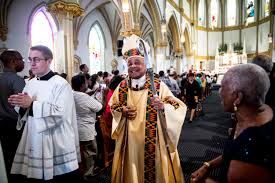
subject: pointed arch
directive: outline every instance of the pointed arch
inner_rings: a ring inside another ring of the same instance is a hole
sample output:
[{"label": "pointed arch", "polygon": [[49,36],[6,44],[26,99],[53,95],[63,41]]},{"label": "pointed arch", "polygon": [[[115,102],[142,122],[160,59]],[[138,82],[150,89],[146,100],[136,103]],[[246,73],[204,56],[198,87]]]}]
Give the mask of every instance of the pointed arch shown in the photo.
[{"label": "pointed arch", "polygon": [[179,38],[180,34],[179,27],[175,14],[176,13],[173,13],[169,20],[168,25],[169,30],[170,30],[173,42],[174,47],[174,51],[176,51],[180,49],[180,36]]},{"label": "pointed arch", "polygon": [[45,3],[40,3],[39,5],[34,8],[28,20],[27,33],[29,41],[29,46],[38,45],[44,45],[48,47],[52,52],[54,56],[54,57],[53,61],[51,65],[51,69],[55,70],[58,69],[58,65],[61,63],[57,63],[56,56],[56,46],[57,48],[56,41],[56,36],[58,32],[58,22],[55,16],[48,12],[46,7],[47,7]]},{"label": "pointed arch", "polygon": [[144,4],[145,7],[151,16],[153,27],[152,26],[153,30],[154,46],[156,46],[156,44],[161,42],[162,38],[161,29],[161,15],[159,7],[156,1],[157,0],[148,0],[150,1],[145,1]]},{"label": "pointed arch", "polygon": [[54,41],[54,37],[55,35],[58,31],[57,22],[55,18],[46,10],[46,5],[43,3],[41,4],[35,8],[31,15],[31,16],[28,21],[28,28],[27,33],[29,36],[30,44],[33,45],[41,44],[47,46],[54,52],[54,48],[55,46]]},{"label": "pointed arch", "polygon": [[90,69],[90,73],[96,73],[96,72],[105,70],[106,66],[105,68],[104,52],[106,44],[104,34],[102,29],[98,21],[97,20],[94,24],[93,23],[89,32],[89,40],[88,38],[89,51]]},{"label": "pointed arch", "polygon": [[187,29],[188,28],[185,28],[184,33],[185,42],[184,42],[183,46],[185,50],[186,54],[187,55],[191,55],[191,42],[190,35]]}]

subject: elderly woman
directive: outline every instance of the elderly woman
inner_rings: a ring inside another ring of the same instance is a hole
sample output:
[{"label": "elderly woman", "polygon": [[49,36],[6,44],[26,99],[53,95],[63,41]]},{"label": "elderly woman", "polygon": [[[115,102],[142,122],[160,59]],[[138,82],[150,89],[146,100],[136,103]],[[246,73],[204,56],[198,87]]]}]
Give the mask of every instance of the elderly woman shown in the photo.
[{"label": "elderly woman", "polygon": [[273,150],[274,146],[274,122],[271,122],[273,118],[273,113],[270,107],[264,104],[266,94],[270,85],[268,77],[265,71],[260,67],[254,64],[246,64],[233,67],[226,73],[221,83],[220,94],[223,106],[225,111],[235,113],[237,120],[237,124],[233,139],[227,142],[224,148],[223,155],[209,162],[204,162],[203,166],[191,175],[191,182],[215,182],[209,178],[205,179],[208,172],[213,168],[221,167],[221,173],[219,182],[238,183],[272,183],[275,163],[274,162],[274,154]]}]

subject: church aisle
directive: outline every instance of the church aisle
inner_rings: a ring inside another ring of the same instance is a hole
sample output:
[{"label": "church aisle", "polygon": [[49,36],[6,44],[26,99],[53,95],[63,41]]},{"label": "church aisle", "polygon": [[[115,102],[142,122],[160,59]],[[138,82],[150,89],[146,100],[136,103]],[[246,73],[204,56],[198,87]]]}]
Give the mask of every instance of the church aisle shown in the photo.
[{"label": "church aisle", "polygon": [[[191,124],[186,121],[184,124],[179,142],[178,149],[180,155],[181,161],[186,183],[190,182],[190,174],[195,170],[201,166],[204,161],[210,160],[221,154],[225,140],[226,140],[228,132],[228,128],[230,127],[230,113],[224,113],[221,105],[219,96],[218,91],[213,91],[211,96],[207,98],[204,104],[204,109],[205,115],[195,119]],[[111,167],[108,167],[107,169],[98,175],[90,178],[88,182],[94,183],[96,182],[101,183],[105,182],[107,183],[111,182]],[[217,175],[218,171],[217,169],[216,171],[212,172],[213,176]]]},{"label": "church aisle", "polygon": [[[179,155],[180,153],[181,162],[186,182],[186,183],[190,182],[190,174],[201,166],[202,166],[203,162],[208,161],[213,159],[222,153],[223,148],[225,141],[228,136],[228,129],[231,125],[230,117],[230,113],[223,112],[223,108],[220,102],[219,94],[217,90],[216,91],[212,91],[212,95],[208,97],[204,103],[203,107],[205,115],[195,119],[191,124],[186,121],[184,124],[178,147]],[[217,176],[219,170],[214,170],[211,174],[211,176]]]}]

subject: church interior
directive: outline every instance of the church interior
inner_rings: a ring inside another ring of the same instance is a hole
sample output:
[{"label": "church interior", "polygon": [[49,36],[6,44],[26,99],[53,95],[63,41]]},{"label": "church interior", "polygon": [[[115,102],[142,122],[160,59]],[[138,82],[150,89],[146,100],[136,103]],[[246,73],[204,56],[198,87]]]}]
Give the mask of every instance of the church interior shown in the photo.
[{"label": "church interior", "polygon": [[[161,70],[166,70],[172,67],[179,73],[186,72],[191,69],[198,72],[203,71],[211,73],[218,73],[222,72],[232,65],[250,62],[253,56],[262,53],[274,57],[274,22],[272,14],[275,4],[270,0],[170,0],[148,0],[144,1],[138,0],[133,1],[129,0],[100,1],[94,0],[33,1],[29,0],[1,0],[0,50],[11,48],[19,50],[26,57],[30,45],[43,44],[49,46],[54,53],[53,70],[60,73],[66,72],[69,78],[79,71],[79,65],[86,64],[90,69],[90,73],[95,73],[99,71],[106,71],[110,72],[115,69],[125,72],[126,65],[121,52],[124,37],[134,34],[141,36],[150,46],[153,69],[157,73]],[[21,75],[26,75],[29,69],[27,65]]]},{"label": "church interior", "polygon": [[[274,65],[275,59],[275,0],[0,0],[0,54],[6,50],[13,49],[20,52],[25,62],[24,69],[17,73],[20,77],[28,78],[31,67],[26,61],[30,61],[29,52],[30,47],[37,45],[45,45],[53,52],[53,59],[50,67],[53,72],[66,74],[67,81],[71,84],[73,77],[81,73],[81,68],[84,64],[88,67],[88,71],[91,76],[100,72],[114,73],[116,71],[126,77],[128,70],[127,60],[122,50],[126,38],[132,35],[136,35],[143,39],[150,47],[149,55],[154,73],[173,71],[180,77],[187,73],[203,73],[212,79],[203,97],[195,102],[202,106],[196,106],[194,121],[188,110],[178,144],[178,149],[181,165],[186,183],[193,182],[191,174],[201,166],[203,162],[208,168],[207,162],[221,154],[231,128],[232,115],[223,111],[218,90],[220,86],[221,78],[230,68],[252,62],[254,57],[260,55],[266,55],[271,58]],[[95,174],[82,182],[111,182],[112,162],[106,162]],[[210,175],[215,178],[219,175],[219,170],[213,170]],[[98,148],[105,149],[104,145],[97,138]],[[4,70],[4,65],[0,63],[0,73]],[[180,99],[181,94],[177,93]],[[98,136],[102,135],[97,131]]]}]

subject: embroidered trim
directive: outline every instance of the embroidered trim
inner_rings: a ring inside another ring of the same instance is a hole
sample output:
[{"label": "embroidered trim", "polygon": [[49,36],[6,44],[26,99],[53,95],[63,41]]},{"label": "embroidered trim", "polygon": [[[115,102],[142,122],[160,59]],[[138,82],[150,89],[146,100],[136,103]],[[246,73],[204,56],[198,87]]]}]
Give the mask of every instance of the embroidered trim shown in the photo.
[{"label": "embroidered trim", "polygon": [[166,103],[170,104],[171,105],[176,109],[180,108],[179,107],[179,103],[174,100],[170,97],[165,97],[167,98],[164,98],[163,102]]},{"label": "embroidered trim", "polygon": [[124,53],[124,56],[128,57],[133,56],[144,56],[144,54],[141,54],[139,50],[135,48],[129,50]]},{"label": "embroidered trim", "polygon": [[[151,85],[149,76],[147,76],[146,79],[145,88],[149,89],[148,90],[148,94],[146,112],[145,133],[145,139],[144,160],[144,182],[152,183],[156,182],[156,169],[155,164],[156,164],[155,160],[156,154],[156,144],[157,124],[157,111],[152,104],[150,98],[153,97],[153,92],[151,89]],[[158,93],[159,91],[160,81],[159,79],[155,77],[154,82],[155,87],[157,91]]]},{"label": "embroidered trim", "polygon": [[76,153],[76,151],[70,151],[72,152],[68,152],[63,154],[56,155],[52,157],[47,158],[33,157],[28,155],[30,154],[20,153],[16,153],[16,155],[21,156],[25,156],[29,158],[30,159],[42,160],[42,159],[46,160],[50,160],[54,158],[64,157],[65,156]]},{"label": "embroidered trim", "polygon": [[[148,182],[152,183],[156,182],[156,170],[155,166],[156,150],[156,145],[157,123],[157,111],[153,106],[151,103],[150,97],[153,97],[153,93],[151,89],[151,85],[149,76],[147,74],[146,76],[146,81],[143,89],[148,89],[148,94],[146,110],[145,134],[145,140],[144,138],[145,143],[144,152],[144,182]],[[117,109],[118,111],[120,106],[121,108],[123,105],[127,106],[128,86],[132,86],[131,85],[131,81],[130,79],[128,85],[126,80],[125,80],[120,84],[119,93],[119,104],[111,106],[113,110]],[[154,83],[157,93],[159,93],[160,86],[160,82],[159,78],[155,77]]]},{"label": "embroidered trim", "polygon": [[52,167],[61,165],[75,161],[77,161],[77,160],[75,157],[74,159],[70,159],[66,161],[59,163],[55,163],[53,164],[54,166],[42,166],[44,165],[39,166],[35,165],[31,165],[27,162],[25,162],[23,161],[24,162],[15,161],[12,163],[17,164],[22,164],[28,166],[29,168],[42,169],[52,169],[54,168]]},{"label": "embroidered trim", "polygon": [[114,110],[118,112],[122,112],[122,108],[121,104],[113,104],[111,107],[112,110]]}]

